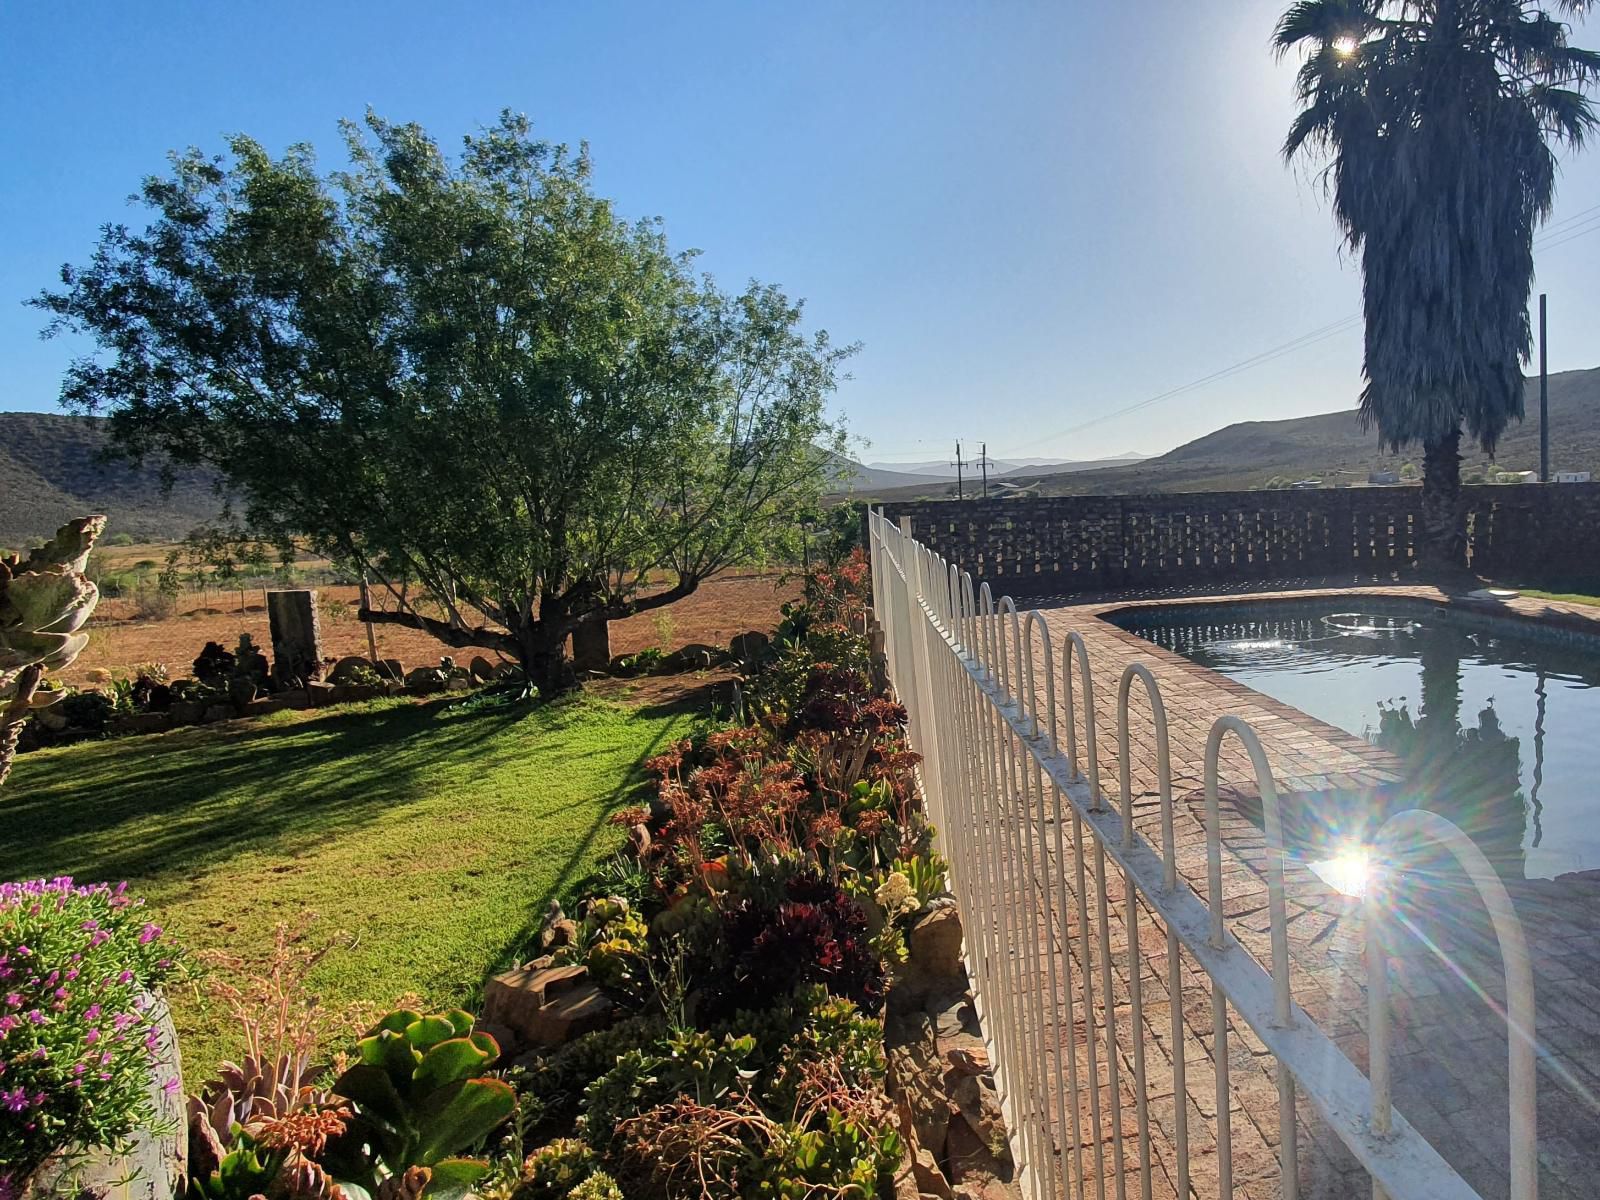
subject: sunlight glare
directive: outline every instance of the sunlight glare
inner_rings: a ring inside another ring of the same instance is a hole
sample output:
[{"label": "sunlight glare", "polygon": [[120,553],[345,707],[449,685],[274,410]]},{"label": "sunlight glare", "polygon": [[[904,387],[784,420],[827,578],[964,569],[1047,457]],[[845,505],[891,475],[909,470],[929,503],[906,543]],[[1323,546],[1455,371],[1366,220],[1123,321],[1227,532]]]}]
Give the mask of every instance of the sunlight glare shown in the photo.
[{"label": "sunlight glare", "polygon": [[1315,874],[1336,891],[1349,897],[1360,897],[1364,895],[1370,878],[1371,866],[1368,850],[1361,846],[1349,846],[1333,858],[1311,863],[1310,868]]},{"label": "sunlight glare", "polygon": [[1332,43],[1332,47],[1338,56],[1348,58],[1356,52],[1359,44],[1356,38],[1352,36],[1346,35],[1335,38]]}]

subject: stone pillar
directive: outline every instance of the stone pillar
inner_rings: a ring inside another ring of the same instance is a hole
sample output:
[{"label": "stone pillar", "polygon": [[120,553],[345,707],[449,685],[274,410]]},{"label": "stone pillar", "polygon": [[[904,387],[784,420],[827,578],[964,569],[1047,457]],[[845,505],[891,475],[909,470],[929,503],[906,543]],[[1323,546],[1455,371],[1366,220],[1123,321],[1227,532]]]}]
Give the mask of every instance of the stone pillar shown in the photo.
[{"label": "stone pillar", "polygon": [[321,664],[320,632],[315,590],[277,590],[267,592],[267,604],[273,653],[273,672],[280,689],[301,686],[312,679]]},{"label": "stone pillar", "polygon": [[599,621],[579,625],[572,633],[572,650],[575,670],[581,675],[588,672],[605,672],[609,670],[611,658],[611,649],[609,639],[609,622]]}]

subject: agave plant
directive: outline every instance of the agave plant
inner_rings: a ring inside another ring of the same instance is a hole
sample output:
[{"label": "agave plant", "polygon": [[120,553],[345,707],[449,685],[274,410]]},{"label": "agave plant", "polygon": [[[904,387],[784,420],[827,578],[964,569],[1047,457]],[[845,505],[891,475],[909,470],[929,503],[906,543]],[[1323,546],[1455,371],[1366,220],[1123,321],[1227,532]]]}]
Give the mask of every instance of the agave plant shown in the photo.
[{"label": "agave plant", "polygon": [[239,1063],[223,1062],[214,1078],[204,1084],[198,1096],[189,1097],[188,1110],[191,1155],[198,1158],[220,1160],[233,1149],[241,1132],[258,1130],[263,1124],[315,1107],[327,1099],[326,1094],[313,1087],[318,1072],[305,1055],[290,1051],[269,1059],[246,1054]]},{"label": "agave plant", "polygon": [[107,522],[104,515],[92,515],[61,526],[52,541],[23,557],[0,558],[0,784],[4,783],[13,762],[23,723],[34,708],[41,708],[61,698],[61,690],[39,691],[45,672],[68,667],[88,643],[88,635],[79,631],[97,605],[99,590],[84,574],[91,548]]}]

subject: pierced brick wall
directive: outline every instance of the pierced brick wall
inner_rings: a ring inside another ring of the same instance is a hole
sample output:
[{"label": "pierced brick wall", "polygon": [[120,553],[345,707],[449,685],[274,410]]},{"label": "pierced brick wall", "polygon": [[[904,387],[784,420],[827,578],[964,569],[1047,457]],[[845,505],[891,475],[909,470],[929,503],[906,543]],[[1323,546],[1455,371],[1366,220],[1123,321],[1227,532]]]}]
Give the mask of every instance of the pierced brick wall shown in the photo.
[{"label": "pierced brick wall", "polygon": [[[1070,594],[1129,588],[1349,575],[1402,577],[1414,563],[1422,529],[1419,487],[1369,488],[910,502],[882,506],[890,520],[910,517],[916,537],[992,586],[1020,595]],[[1600,576],[1600,484],[1467,486],[1469,552],[1477,572],[1516,581],[1579,580]]]}]

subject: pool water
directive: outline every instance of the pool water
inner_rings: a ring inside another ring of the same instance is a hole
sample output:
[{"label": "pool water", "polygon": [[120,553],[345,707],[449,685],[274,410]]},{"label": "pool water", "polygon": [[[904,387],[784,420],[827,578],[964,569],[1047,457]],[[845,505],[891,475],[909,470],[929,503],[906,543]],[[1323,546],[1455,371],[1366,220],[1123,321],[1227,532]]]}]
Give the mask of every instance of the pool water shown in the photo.
[{"label": "pool water", "polygon": [[[1337,602],[1244,604],[1131,610],[1113,618],[1118,626],[1398,755],[1407,777],[1395,797],[1361,800],[1371,811],[1353,822],[1370,828],[1387,810],[1424,806],[1457,822],[1507,877],[1547,878],[1600,867],[1600,639],[1577,644],[1518,626],[1514,619],[1485,617],[1418,603],[1375,602],[1349,597]],[[1344,834],[1360,840],[1348,814],[1339,815]]]}]

